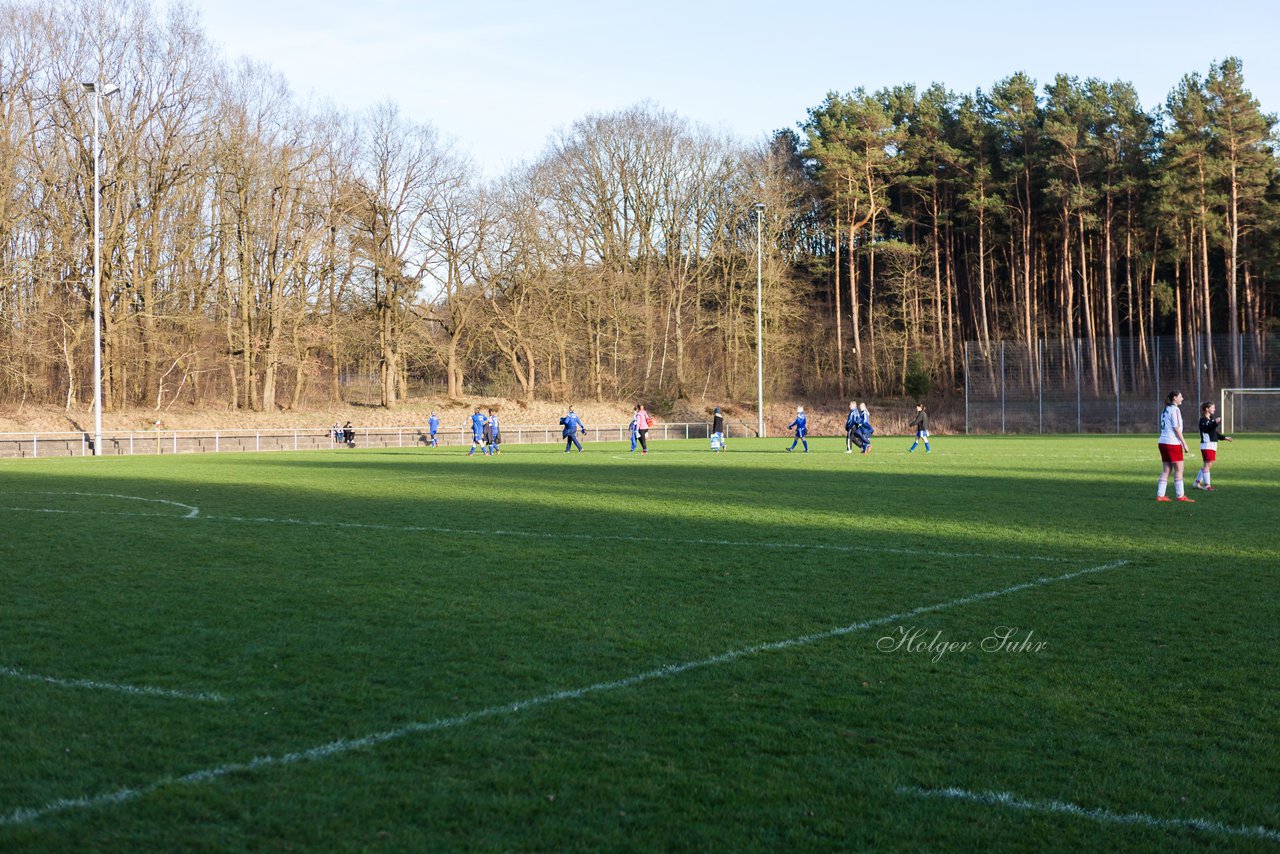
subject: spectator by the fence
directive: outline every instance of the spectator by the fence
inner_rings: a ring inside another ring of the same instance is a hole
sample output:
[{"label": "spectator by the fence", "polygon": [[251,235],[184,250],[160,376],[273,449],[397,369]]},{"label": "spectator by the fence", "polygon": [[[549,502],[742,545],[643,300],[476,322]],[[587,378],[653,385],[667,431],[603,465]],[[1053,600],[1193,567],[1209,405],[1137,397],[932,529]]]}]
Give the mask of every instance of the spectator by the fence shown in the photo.
[{"label": "spectator by the fence", "polygon": [[355,447],[355,431],[351,421],[348,420],[342,428],[343,440],[348,447]]}]

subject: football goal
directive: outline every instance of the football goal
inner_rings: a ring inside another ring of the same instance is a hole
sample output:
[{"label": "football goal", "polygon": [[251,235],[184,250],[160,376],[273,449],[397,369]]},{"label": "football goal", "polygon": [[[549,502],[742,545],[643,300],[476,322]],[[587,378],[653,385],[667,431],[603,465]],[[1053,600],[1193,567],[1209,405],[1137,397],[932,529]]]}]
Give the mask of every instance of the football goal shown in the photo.
[{"label": "football goal", "polygon": [[1223,420],[1222,427],[1223,433],[1227,435],[1248,429],[1258,432],[1271,432],[1277,430],[1280,423],[1280,388],[1225,388],[1220,391],[1221,398],[1219,413]]}]

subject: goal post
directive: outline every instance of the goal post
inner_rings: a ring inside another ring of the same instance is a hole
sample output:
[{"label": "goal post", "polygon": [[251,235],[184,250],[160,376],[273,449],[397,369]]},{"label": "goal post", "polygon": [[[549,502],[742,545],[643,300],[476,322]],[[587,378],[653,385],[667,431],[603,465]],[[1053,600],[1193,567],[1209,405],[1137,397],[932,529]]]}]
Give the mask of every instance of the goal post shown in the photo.
[{"label": "goal post", "polygon": [[1258,406],[1249,406],[1250,414],[1259,416],[1257,420],[1260,432],[1269,432],[1268,427],[1277,423],[1277,416],[1273,410],[1280,410],[1280,388],[1222,388],[1220,392],[1219,414],[1223,420],[1223,433],[1229,435],[1245,428],[1246,422],[1246,400],[1251,397],[1257,397]]}]

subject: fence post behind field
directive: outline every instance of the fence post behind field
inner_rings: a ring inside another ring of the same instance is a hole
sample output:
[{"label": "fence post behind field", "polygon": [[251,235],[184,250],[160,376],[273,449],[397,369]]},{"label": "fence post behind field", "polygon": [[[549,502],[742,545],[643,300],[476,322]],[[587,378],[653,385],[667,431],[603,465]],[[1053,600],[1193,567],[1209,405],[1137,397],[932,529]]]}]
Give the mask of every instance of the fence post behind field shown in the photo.
[{"label": "fence post behind field", "polygon": [[1119,377],[1118,352],[1118,339],[1112,338],[1112,361],[1113,385],[1115,397],[1116,433],[1120,434],[1120,400]]},{"label": "fence post behind field", "polygon": [[1077,420],[1076,433],[1082,433],[1082,413],[1081,409],[1082,405],[1081,388],[1081,359],[1082,351],[1080,339],[1075,339],[1075,346],[1076,389],[1076,422]]},{"label": "fence post behind field", "polygon": [[1154,341],[1155,367],[1155,384],[1158,398],[1159,392],[1162,387],[1161,381],[1160,350],[1159,342],[1160,340],[1158,336],[1153,336]]},{"label": "fence post behind field", "polygon": [[963,363],[965,379],[964,390],[964,426],[965,434],[968,435],[969,431],[969,385],[970,381],[969,360],[969,347],[967,341],[963,351]]},{"label": "fence post behind field", "polygon": [[1196,334],[1196,400],[1198,405],[1202,398],[1199,389],[1199,375],[1201,375],[1201,366],[1207,363],[1202,361],[1204,354],[1203,348],[1201,348],[1201,337]]},{"label": "fence post behind field", "polygon": [[1005,354],[1004,341],[1000,340],[1000,411],[1001,421],[1001,432],[1003,435],[1006,431],[1005,371]]},{"label": "fence post behind field", "polygon": [[1044,384],[1043,367],[1043,340],[1037,340],[1037,388],[1038,410],[1038,433],[1044,434],[1043,403],[1043,388]]}]

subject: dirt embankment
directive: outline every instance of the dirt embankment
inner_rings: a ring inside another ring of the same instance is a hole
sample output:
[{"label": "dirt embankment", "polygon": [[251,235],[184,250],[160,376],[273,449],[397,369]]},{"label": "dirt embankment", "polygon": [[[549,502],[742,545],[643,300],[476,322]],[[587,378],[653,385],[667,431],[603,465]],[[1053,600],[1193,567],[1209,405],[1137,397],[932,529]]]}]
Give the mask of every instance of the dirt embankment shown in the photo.
[{"label": "dirt embankment", "polygon": [[[461,400],[441,398],[413,398],[392,410],[374,406],[342,404],[291,411],[259,412],[213,408],[128,409],[103,412],[103,430],[115,431],[155,429],[157,420],[164,430],[304,428],[324,429],[348,421],[358,427],[424,426],[434,410],[446,427],[462,426],[476,407],[499,413],[506,427],[555,425],[569,404],[476,396]],[[0,433],[77,432],[93,430],[92,412],[86,408],[66,410],[60,407],[0,404]],[[766,434],[782,436],[798,405],[804,405],[809,417],[810,432],[815,435],[842,435],[848,402],[811,403],[788,400],[765,405]],[[623,427],[630,421],[633,402],[574,401],[573,406],[588,427]],[[871,403],[872,421],[879,433],[901,433],[915,409],[907,402]],[[715,403],[680,402],[668,409],[654,413],[661,423],[709,422]],[[722,404],[731,434],[753,433],[758,420],[753,406]],[[937,415],[931,411],[931,429],[935,426]]]}]

